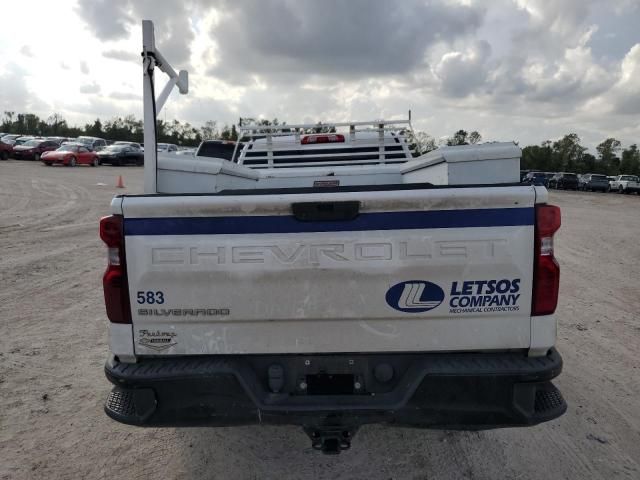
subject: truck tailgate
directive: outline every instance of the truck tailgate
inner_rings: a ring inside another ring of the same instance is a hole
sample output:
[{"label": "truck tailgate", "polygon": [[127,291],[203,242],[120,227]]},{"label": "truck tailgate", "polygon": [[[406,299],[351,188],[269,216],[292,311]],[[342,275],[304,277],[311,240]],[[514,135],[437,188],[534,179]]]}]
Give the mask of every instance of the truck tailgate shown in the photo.
[{"label": "truck tailgate", "polygon": [[[437,188],[300,194],[124,196],[114,199],[114,213],[124,214],[126,261],[136,355],[429,351],[528,348],[530,343],[530,321],[533,257],[535,188],[525,186],[469,188]],[[292,214],[292,204],[320,204],[319,212],[339,209],[343,202],[359,202],[358,214],[349,219],[300,220]]]}]

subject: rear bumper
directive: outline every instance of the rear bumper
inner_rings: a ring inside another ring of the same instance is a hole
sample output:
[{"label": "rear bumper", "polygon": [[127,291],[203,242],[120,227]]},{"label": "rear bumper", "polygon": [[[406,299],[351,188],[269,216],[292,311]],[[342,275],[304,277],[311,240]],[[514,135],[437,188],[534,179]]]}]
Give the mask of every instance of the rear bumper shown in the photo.
[{"label": "rear bumper", "polygon": [[[256,424],[292,424],[311,429],[337,425],[354,431],[363,424],[384,423],[425,428],[474,429],[533,425],[556,418],[566,411],[567,406],[560,393],[550,381],[562,371],[562,359],[553,348],[545,357],[528,357],[521,353],[411,354],[376,355],[281,355],[185,357],[162,359],[144,359],[135,364],[122,363],[111,357],[105,367],[106,376],[115,385],[106,402],[105,411],[112,418],[122,423],[145,426],[222,426]],[[347,393],[343,381],[338,391],[325,391],[337,377],[351,381],[357,386]],[[312,391],[312,385],[319,377],[321,386]],[[383,372],[376,373],[376,366],[386,365]],[[330,372],[336,376],[328,377],[322,372]],[[387,379],[390,370],[394,373]]]},{"label": "rear bumper", "polygon": [[12,157],[15,159],[24,160],[29,160],[34,159],[35,154],[31,153],[14,152],[12,153]]}]

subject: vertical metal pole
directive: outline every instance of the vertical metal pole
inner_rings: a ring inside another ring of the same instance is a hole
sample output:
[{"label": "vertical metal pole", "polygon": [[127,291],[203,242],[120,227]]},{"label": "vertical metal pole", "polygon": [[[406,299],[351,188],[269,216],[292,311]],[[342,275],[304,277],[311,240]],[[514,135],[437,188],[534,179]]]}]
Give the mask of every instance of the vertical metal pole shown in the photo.
[{"label": "vertical metal pole", "polygon": [[272,136],[271,131],[267,131],[266,139],[267,153],[268,164],[268,168],[273,168],[273,163],[274,165],[273,159],[274,155],[273,154],[273,140]]},{"label": "vertical metal pole", "polygon": [[157,193],[157,150],[155,105],[154,90],[153,86],[154,78],[153,72],[155,67],[155,60],[153,56],[155,53],[155,42],[153,24],[151,21],[143,20],[142,24],[143,36],[143,98],[144,120],[144,193],[149,194],[153,194]]},{"label": "vertical metal pole", "polygon": [[379,157],[380,163],[384,164],[385,162],[385,144],[384,129],[384,125],[385,124],[382,123],[378,124],[378,131],[379,153]]}]

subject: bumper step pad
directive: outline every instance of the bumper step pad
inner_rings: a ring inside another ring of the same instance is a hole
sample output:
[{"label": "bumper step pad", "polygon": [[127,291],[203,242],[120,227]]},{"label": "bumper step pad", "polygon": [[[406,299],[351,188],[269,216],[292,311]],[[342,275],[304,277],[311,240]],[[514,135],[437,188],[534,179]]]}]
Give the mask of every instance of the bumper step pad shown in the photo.
[{"label": "bumper step pad", "polygon": [[108,415],[116,420],[130,424],[143,424],[155,411],[157,402],[153,391],[149,389],[133,389],[126,390],[115,386],[108,396],[105,405],[105,410]]}]

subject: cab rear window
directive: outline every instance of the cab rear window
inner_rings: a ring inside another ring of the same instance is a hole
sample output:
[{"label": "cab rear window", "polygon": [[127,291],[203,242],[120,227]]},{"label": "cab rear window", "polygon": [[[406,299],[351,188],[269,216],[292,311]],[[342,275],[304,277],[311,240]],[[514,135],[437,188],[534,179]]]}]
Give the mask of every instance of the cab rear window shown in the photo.
[{"label": "cab rear window", "polygon": [[[235,143],[215,141],[204,141],[201,145],[196,156],[226,159],[225,160],[231,161],[235,147]],[[238,144],[238,152],[240,152],[243,146],[242,144]]]}]

